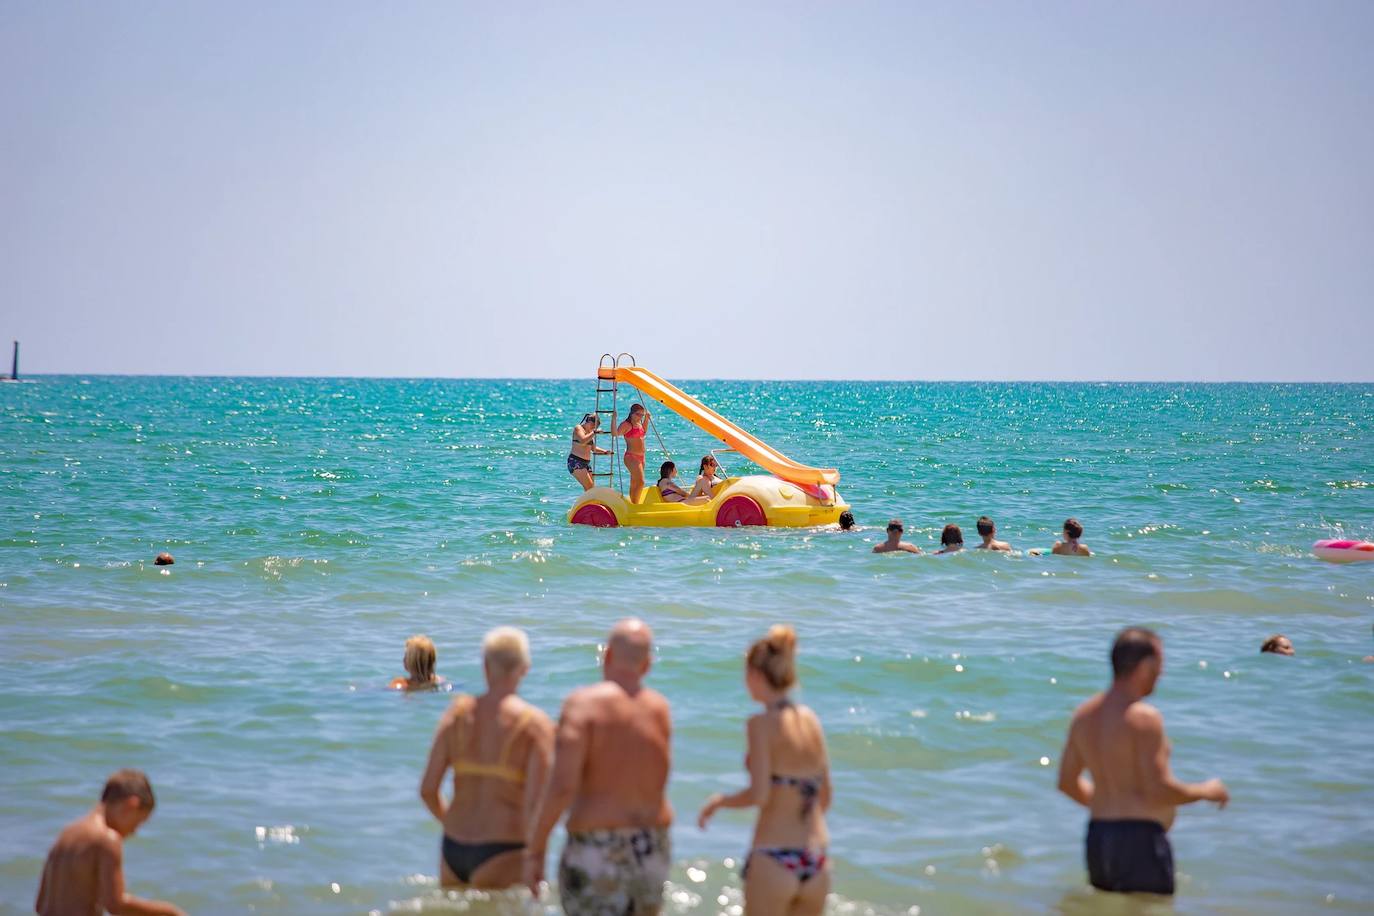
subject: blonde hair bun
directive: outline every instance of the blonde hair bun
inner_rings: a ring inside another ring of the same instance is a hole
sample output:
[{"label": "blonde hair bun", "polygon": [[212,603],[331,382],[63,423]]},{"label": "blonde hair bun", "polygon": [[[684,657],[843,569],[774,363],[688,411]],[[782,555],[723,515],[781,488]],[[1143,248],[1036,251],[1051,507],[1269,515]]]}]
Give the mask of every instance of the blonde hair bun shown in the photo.
[{"label": "blonde hair bun", "polygon": [[748,666],[760,672],[774,689],[785,690],[796,684],[795,658],[797,639],[794,627],[784,624],[776,624],[771,627],[765,637],[756,641],[750,648],[747,657]]}]

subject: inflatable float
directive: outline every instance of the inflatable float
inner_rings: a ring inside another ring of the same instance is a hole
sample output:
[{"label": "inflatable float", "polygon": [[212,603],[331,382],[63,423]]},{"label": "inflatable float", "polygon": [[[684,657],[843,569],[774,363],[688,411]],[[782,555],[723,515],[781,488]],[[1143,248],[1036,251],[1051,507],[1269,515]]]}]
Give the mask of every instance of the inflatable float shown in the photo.
[{"label": "inflatable float", "polygon": [[1326,539],[1315,542],[1312,548],[1313,554],[1323,560],[1335,563],[1345,563],[1367,561],[1374,561],[1374,543],[1344,539]]},{"label": "inflatable float", "polygon": [[[633,356],[605,354],[597,371],[597,414],[608,416],[610,427],[597,435],[609,435],[619,421],[619,388],[624,384],[665,407],[724,444],[726,450],[741,454],[770,474],[727,477],[717,486],[711,500],[697,505],[663,501],[653,481],[648,481],[639,503],[632,502],[616,485],[596,486],[582,493],[567,515],[568,523],[602,527],[637,526],[670,527],[724,527],[753,526],[810,527],[837,523],[840,514],[849,509],[836,490],[840,475],[836,469],[816,468],[795,462],[650,371],[635,364]],[[612,455],[593,457],[592,478],[623,482],[618,441],[612,438]],[[602,470],[595,465],[596,458],[610,458],[611,470]]]}]

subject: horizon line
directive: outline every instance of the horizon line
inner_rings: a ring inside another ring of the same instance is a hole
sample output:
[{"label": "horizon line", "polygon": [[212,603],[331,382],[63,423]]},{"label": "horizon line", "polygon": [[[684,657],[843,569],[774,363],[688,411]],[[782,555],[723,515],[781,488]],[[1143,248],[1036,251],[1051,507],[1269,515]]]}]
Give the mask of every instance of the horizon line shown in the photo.
[{"label": "horizon line", "polygon": [[[677,376],[683,382],[778,382],[932,384],[1046,384],[1079,385],[1187,384],[1202,385],[1371,385],[1374,380],[1266,379],[1232,379],[1218,380],[1167,378],[1112,379],[1108,378],[1080,379],[998,379],[963,377],[934,378],[830,377],[792,377],[788,378]],[[257,373],[239,374],[214,373],[55,372],[35,372],[21,375],[18,379],[0,378],[4,382],[19,381],[34,378],[258,379],[392,381],[535,381],[568,382],[595,380],[595,376],[498,376],[290,374]]]}]

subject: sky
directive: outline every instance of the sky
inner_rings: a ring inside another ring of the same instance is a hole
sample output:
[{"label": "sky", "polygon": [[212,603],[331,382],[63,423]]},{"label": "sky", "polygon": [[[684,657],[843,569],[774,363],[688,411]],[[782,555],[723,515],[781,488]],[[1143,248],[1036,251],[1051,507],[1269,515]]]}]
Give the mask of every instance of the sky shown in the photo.
[{"label": "sky", "polygon": [[0,2],[0,340],[21,339],[24,372],[465,377],[591,377],[601,353],[626,351],[668,378],[1374,381],[1374,2],[980,2],[655,4],[51,2]]}]

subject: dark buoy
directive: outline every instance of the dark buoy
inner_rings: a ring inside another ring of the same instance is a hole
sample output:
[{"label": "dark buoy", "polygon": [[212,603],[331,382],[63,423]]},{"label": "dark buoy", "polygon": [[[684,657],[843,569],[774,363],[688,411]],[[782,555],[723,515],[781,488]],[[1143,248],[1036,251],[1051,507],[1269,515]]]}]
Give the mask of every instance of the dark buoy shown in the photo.
[{"label": "dark buoy", "polygon": [[166,552],[162,552],[156,556],[154,563],[158,566],[164,566],[173,565],[175,561],[171,554]]},{"label": "dark buoy", "polygon": [[16,381],[18,380],[18,369],[19,343],[16,339],[13,343],[13,350],[12,367],[11,380]]}]

